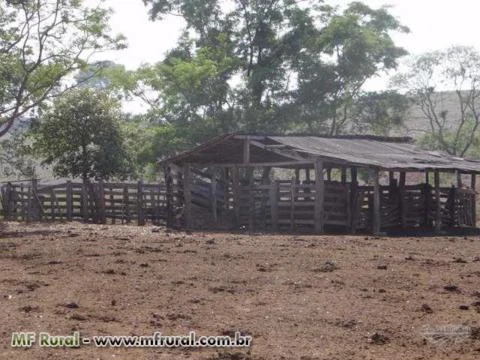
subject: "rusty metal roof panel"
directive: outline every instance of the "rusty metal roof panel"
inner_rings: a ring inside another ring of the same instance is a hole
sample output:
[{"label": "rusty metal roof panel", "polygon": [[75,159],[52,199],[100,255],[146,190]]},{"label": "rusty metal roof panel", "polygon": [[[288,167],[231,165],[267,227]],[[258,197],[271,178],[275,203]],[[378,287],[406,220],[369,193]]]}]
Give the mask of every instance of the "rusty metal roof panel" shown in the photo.
[{"label": "rusty metal roof panel", "polygon": [[385,169],[413,169],[422,170],[433,169],[456,170],[480,172],[480,161],[463,159],[443,153],[424,150],[411,143],[405,142],[395,142],[361,138],[357,139],[351,138],[332,138],[312,136],[270,136],[269,139],[312,157],[321,157],[329,160],[349,163],[360,165],[377,167]]}]

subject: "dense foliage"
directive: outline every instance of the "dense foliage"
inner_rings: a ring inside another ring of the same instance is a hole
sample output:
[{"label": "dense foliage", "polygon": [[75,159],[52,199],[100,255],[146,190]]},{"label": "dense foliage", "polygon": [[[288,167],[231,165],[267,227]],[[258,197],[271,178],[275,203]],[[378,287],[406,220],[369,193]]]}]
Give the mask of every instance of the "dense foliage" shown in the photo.
[{"label": "dense foliage", "polygon": [[80,177],[85,181],[92,178],[97,179],[107,179],[113,176],[119,177],[129,174],[131,169],[119,122],[121,118],[120,105],[117,100],[111,98],[107,93],[88,89],[80,89],[71,91],[56,99],[52,107],[46,111],[41,122],[34,126],[34,139],[33,150],[44,158],[44,163],[51,165],[56,176],[65,177]]}]

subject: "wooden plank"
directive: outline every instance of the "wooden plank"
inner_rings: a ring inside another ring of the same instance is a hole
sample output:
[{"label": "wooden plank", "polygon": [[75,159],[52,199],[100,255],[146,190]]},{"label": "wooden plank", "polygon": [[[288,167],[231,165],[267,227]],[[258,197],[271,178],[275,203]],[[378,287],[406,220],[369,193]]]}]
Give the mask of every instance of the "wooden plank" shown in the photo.
[{"label": "wooden plank", "polygon": [[229,169],[227,168],[223,168],[222,171],[223,176],[224,192],[223,190],[224,198],[224,210],[228,211],[229,209],[229,181],[230,183],[229,174]]},{"label": "wooden plank", "polygon": [[380,205],[380,193],[379,174],[378,170],[372,170],[373,180],[374,184],[373,209],[373,233],[377,235],[380,234],[381,230],[381,226]]},{"label": "wooden plank", "polygon": [[250,162],[250,139],[248,135],[244,140],[243,143],[243,163],[245,164],[249,164]]},{"label": "wooden plank", "polygon": [[351,216],[350,231],[355,234],[356,231],[357,223],[360,215],[359,213],[358,192],[357,167],[351,167],[350,173],[351,177],[351,192],[350,196]]},{"label": "wooden plank", "polygon": [[239,170],[237,166],[233,166],[231,170],[232,176],[232,187],[233,199],[233,203],[235,218],[235,224],[238,228],[240,225],[240,196],[239,175]]},{"label": "wooden plank", "polygon": [[214,176],[212,176],[211,185],[211,200],[212,204],[211,204],[214,223],[215,224],[219,223],[218,222],[217,203],[217,199],[216,195],[217,191],[217,182]]},{"label": "wooden plank", "polygon": [[476,212],[476,175],[477,174],[473,173],[469,175],[471,176],[471,182],[470,187],[473,191],[473,195],[472,212],[473,227],[476,227],[476,217],[477,219]]},{"label": "wooden plank", "polygon": [[255,206],[254,197],[254,190],[253,183],[254,179],[253,176],[253,172],[249,171],[247,171],[248,181],[248,210],[249,208],[248,217],[248,227],[250,231],[253,231],[254,229]]},{"label": "wooden plank", "polygon": [[296,178],[292,178],[291,180],[290,193],[290,219],[291,223],[290,226],[293,231],[295,228],[295,199],[296,201],[295,186]]},{"label": "wooden plank", "polygon": [[146,222],[145,218],[144,203],[144,195],[143,182],[141,179],[139,182],[138,180],[137,201],[137,222],[139,226],[143,226]]},{"label": "wooden plank", "polygon": [[314,217],[315,231],[318,233],[324,233],[324,191],[325,187],[323,169],[323,162],[320,160],[316,160],[314,165],[315,167],[315,204]]},{"label": "wooden plank", "polygon": [[290,161],[268,162],[250,162],[249,164],[227,163],[210,163],[200,164],[201,166],[205,166],[212,165],[220,167],[232,167],[241,165],[243,167],[262,167],[266,166],[277,167],[290,167],[302,165],[311,165],[313,161],[309,160],[300,160],[296,161],[292,160]]},{"label": "wooden plank", "polygon": [[341,182],[343,185],[346,184],[347,180],[347,171],[345,167],[342,167],[341,170]]},{"label": "wooden plank", "polygon": [[99,219],[98,219],[100,223],[105,224],[106,222],[105,201],[104,188],[104,184],[102,180],[101,179],[97,185],[98,192],[97,197],[98,202],[97,205],[98,209]]},{"label": "wooden plank", "polygon": [[185,226],[187,229],[191,229],[193,225],[192,218],[192,195],[191,191],[192,181],[191,169],[189,164],[186,164],[183,168],[183,184],[184,208]]},{"label": "wooden plank", "polygon": [[[130,205],[134,205],[130,203],[129,195],[128,186],[124,185],[123,189],[122,204],[123,210],[122,219],[122,223],[126,222],[127,223],[131,223]],[[137,216],[137,222],[138,220],[138,214]],[[138,185],[137,183],[137,187],[138,189]],[[116,203],[114,202],[112,201],[112,203]]]},{"label": "wooden plank", "polygon": [[278,231],[278,208],[279,210],[278,203],[278,185],[279,185],[277,181],[274,181],[271,188],[269,196],[270,196],[271,217],[272,229],[274,232]]},{"label": "wooden plank", "polygon": [[82,211],[82,217],[84,222],[88,222],[89,217],[88,206],[88,196],[87,183],[82,183],[81,196],[81,209],[82,207],[81,213]]},{"label": "wooden plank", "polygon": [[71,221],[72,219],[73,208],[72,191],[72,183],[69,179],[66,184],[66,210],[67,212],[66,217],[68,221]]},{"label": "wooden plank", "polygon": [[400,201],[399,208],[400,206],[400,218],[402,227],[404,230],[407,226],[407,211],[406,192],[406,188],[405,184],[406,180],[406,174],[403,170],[400,173],[399,183]]},{"label": "wooden plank", "polygon": [[439,171],[435,169],[434,176],[435,195],[436,199],[435,210],[436,210],[435,221],[435,230],[436,232],[440,232],[441,228],[441,208],[440,187],[440,178]]}]

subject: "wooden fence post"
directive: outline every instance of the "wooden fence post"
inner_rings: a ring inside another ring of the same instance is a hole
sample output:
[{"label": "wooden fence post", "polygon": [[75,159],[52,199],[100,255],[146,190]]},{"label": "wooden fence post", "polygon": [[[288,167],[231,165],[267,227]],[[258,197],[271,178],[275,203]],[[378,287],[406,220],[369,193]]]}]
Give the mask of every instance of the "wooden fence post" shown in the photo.
[{"label": "wooden fence post", "polygon": [[173,180],[171,171],[172,171],[170,166],[166,165],[164,169],[165,182],[166,188],[166,193],[165,197],[166,205],[166,223],[168,229],[174,225],[174,221],[173,198]]},{"label": "wooden fence post", "polygon": [[15,220],[13,219],[14,207],[14,190],[12,184],[8,182],[3,193],[5,197],[4,201],[5,207],[4,212],[5,210],[5,219],[8,220]]},{"label": "wooden fence post", "polygon": [[471,184],[470,186],[473,191],[473,201],[472,205],[473,227],[476,227],[476,217],[477,219],[476,210],[476,173],[471,173]]},{"label": "wooden fence post", "polygon": [[[123,204],[124,212],[122,218],[122,223],[130,223],[131,221],[130,213],[129,192],[128,185],[124,183],[123,190]],[[137,193],[137,196],[139,196],[139,193]]]},{"label": "wooden fence post", "polygon": [[20,200],[21,212],[21,217],[22,221],[24,221],[26,220],[25,207],[24,190],[24,185],[23,182],[20,186],[20,197],[19,195]]},{"label": "wooden fence post", "polygon": [[32,209],[32,184],[30,184],[27,189],[27,198],[26,217],[26,221],[27,223],[31,221],[30,220]]},{"label": "wooden fence post", "polygon": [[254,217],[255,219],[255,206],[254,189],[254,185],[253,170],[251,173],[247,172],[249,176],[248,181],[249,182],[248,191],[249,191],[248,196],[249,212],[248,217],[249,231],[253,231],[255,227]]},{"label": "wooden fence post", "polygon": [[32,179],[31,194],[31,199],[29,207],[29,211],[30,219],[36,221],[40,220],[41,218],[41,212],[42,206],[40,202],[40,200],[38,196],[38,183],[36,178]]},{"label": "wooden fence post", "polygon": [[239,170],[237,166],[232,167],[232,184],[233,202],[235,218],[235,224],[237,228],[240,226],[240,199],[239,178]]},{"label": "wooden fence post", "polygon": [[271,185],[269,197],[270,197],[270,201],[272,230],[275,232],[279,231],[278,230],[278,197],[279,185],[277,181],[273,181]]},{"label": "wooden fence post", "polygon": [[98,199],[97,205],[98,215],[99,219],[98,219],[100,223],[105,224],[106,222],[105,198],[104,187],[104,183],[101,179],[97,185],[98,190],[97,193],[97,201]]},{"label": "wooden fence post", "polygon": [[89,198],[89,193],[87,189],[87,187],[88,183],[84,181],[82,182],[81,191],[81,209],[82,217],[84,222],[88,222],[89,216],[88,205],[89,201],[88,196]]},{"label": "wooden fence post", "polygon": [[290,205],[290,225],[292,230],[296,229],[295,228],[295,202],[297,198],[296,195],[296,179],[298,178],[292,178],[291,180],[290,193],[291,198]]},{"label": "wooden fence post", "polygon": [[346,184],[347,180],[347,171],[345,167],[342,167],[341,170],[341,182],[342,184]]},{"label": "wooden fence post", "polygon": [[193,224],[192,221],[192,195],[191,191],[192,183],[192,177],[190,165],[186,164],[183,169],[183,173],[184,205],[184,209],[185,225],[186,229],[191,229]]},{"label": "wooden fence post", "polygon": [[434,176],[435,195],[436,197],[436,207],[435,226],[435,230],[437,233],[440,232],[441,228],[441,209],[440,188],[440,182],[439,171],[435,169]]},{"label": "wooden fence post", "polygon": [[381,228],[381,212],[380,208],[381,204],[380,198],[380,194],[379,173],[377,169],[374,169],[373,172],[374,187],[373,202],[373,233],[376,235],[380,234]]},{"label": "wooden fence post", "polygon": [[406,193],[405,189],[406,177],[406,173],[403,171],[400,172],[399,182],[400,204],[399,203],[400,208],[400,212],[401,224],[402,229],[406,229],[407,225],[407,213],[406,215],[407,210]]},{"label": "wooden fence post", "polygon": [[144,195],[143,188],[143,182],[141,179],[138,183],[137,196],[137,209],[138,221],[138,225],[141,226],[145,225],[145,217],[144,208],[143,193]]},{"label": "wooden fence post", "polygon": [[214,224],[217,224],[218,223],[217,204],[217,195],[216,197],[217,189],[217,184],[216,179],[214,174],[212,175],[211,186],[211,196],[212,208],[212,212],[213,216]]},{"label": "wooden fence post", "polygon": [[66,209],[67,213],[66,216],[68,221],[70,221],[72,220],[73,212],[73,204],[72,187],[72,183],[69,179],[66,184]]},{"label": "wooden fence post", "polygon": [[357,171],[357,167],[351,167],[350,171],[351,173],[351,187],[350,192],[351,190],[350,196],[351,216],[350,231],[355,234],[356,231],[358,216],[360,209],[358,203],[358,188]]},{"label": "wooden fence post", "polygon": [[324,184],[323,163],[322,161],[317,159],[315,162],[315,196],[314,221],[315,231],[318,233],[324,233],[324,192],[325,188]]}]

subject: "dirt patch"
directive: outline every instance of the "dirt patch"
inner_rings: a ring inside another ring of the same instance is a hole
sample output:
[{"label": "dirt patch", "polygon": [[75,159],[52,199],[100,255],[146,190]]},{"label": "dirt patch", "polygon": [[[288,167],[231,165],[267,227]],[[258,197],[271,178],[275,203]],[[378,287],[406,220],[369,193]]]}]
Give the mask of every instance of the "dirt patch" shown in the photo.
[{"label": "dirt patch", "polygon": [[[478,359],[480,355],[480,289],[478,263],[480,252],[480,237],[440,237],[370,238],[363,236],[319,236],[168,232],[159,227],[111,226],[74,223],[30,224],[7,223],[0,237],[0,359],[246,359],[250,360],[273,359],[333,360],[339,359]],[[19,331],[49,332],[55,335],[71,335],[75,330],[85,337],[97,335],[152,335],[156,330],[166,335],[185,335],[194,330],[200,335],[234,336],[237,332],[254,338],[249,349],[172,349],[96,348],[88,344],[76,349],[46,349],[35,345],[28,350],[10,348],[11,333]],[[470,329],[467,336],[449,338],[451,329]]]}]

